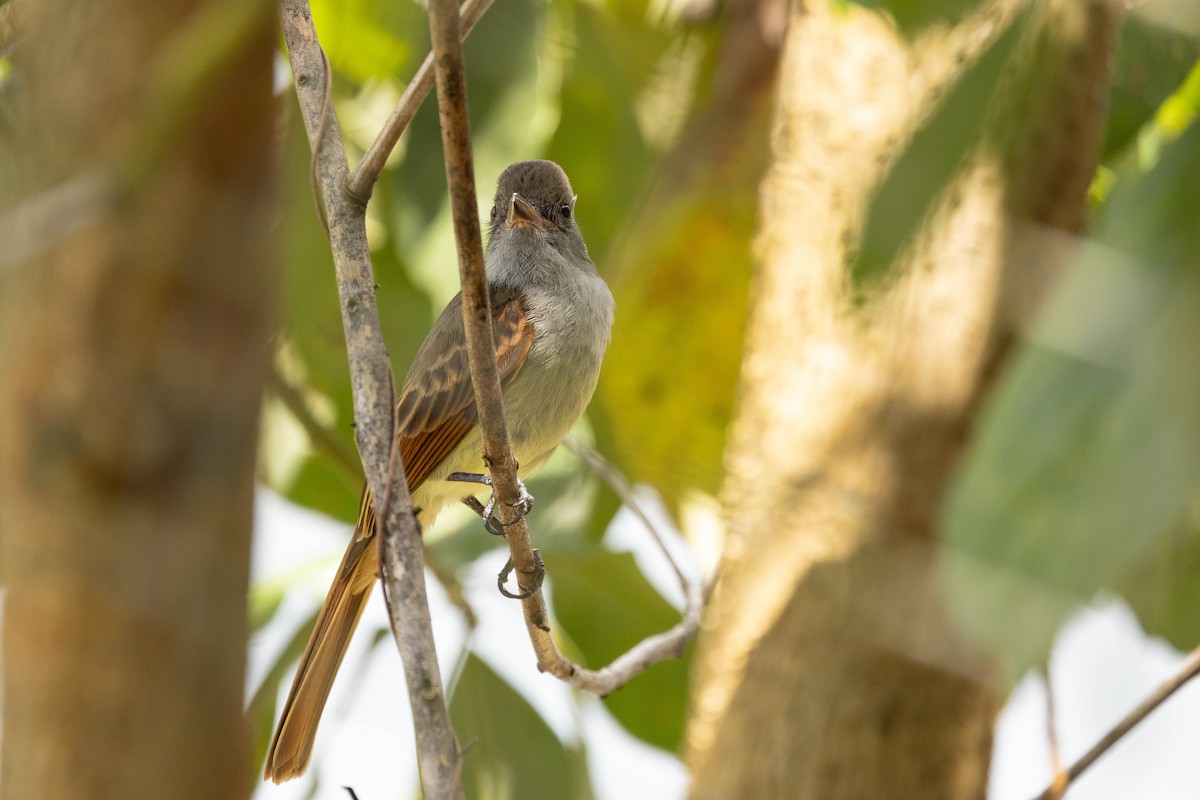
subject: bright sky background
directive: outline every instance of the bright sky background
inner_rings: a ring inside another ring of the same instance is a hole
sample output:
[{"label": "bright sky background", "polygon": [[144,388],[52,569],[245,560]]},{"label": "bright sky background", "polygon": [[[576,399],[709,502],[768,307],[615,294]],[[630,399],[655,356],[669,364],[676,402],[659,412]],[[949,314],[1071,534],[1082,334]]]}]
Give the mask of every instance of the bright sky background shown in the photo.
[{"label": "bright sky background", "polygon": [[[676,757],[628,736],[596,699],[578,695],[556,679],[537,673],[518,605],[497,595],[494,576],[502,565],[497,555],[493,564],[487,556],[468,574],[464,588],[480,620],[470,647],[531,702],[565,742],[586,741],[597,800],[674,800],[685,797],[688,776]],[[397,650],[386,642],[369,653],[369,636],[356,636],[335,686],[317,740],[314,762],[322,780],[317,800],[347,800],[342,786],[353,786],[360,800],[413,797],[416,775],[410,722]],[[1144,636],[1131,612],[1118,600],[1107,600],[1081,612],[1060,631],[1051,664],[1063,758],[1069,763],[1088,749],[1108,729],[1178,667],[1184,657],[1160,641]],[[253,567],[254,581],[302,570],[311,577],[289,591],[275,619],[251,642],[248,683],[250,693],[292,631],[323,598],[350,531],[350,526],[292,504],[263,488],[257,496]],[[1185,687],[1082,777],[1069,791],[1066,800],[1197,800],[1200,789],[1200,683]],[[1029,800],[1044,788],[1050,775],[1045,729],[1045,691],[1040,679],[1030,674],[1016,687],[998,721],[989,800]],[[673,603],[680,598],[668,569],[630,514],[621,512],[606,537],[608,548],[633,550],[651,582]],[[468,631],[435,580],[429,579],[436,642],[444,676],[453,676]],[[312,791],[310,776],[281,785],[261,784],[253,800],[301,800]],[[382,596],[377,590],[364,615],[361,631],[387,625]],[[669,527],[660,507],[651,510],[660,531]],[[326,562],[325,570],[309,569],[315,562]]]}]

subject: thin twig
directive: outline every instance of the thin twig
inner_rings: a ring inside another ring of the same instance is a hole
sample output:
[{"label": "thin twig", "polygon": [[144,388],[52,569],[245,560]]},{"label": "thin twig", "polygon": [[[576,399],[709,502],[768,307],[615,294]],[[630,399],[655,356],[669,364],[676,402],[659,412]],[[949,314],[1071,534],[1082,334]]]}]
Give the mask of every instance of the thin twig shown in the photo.
[{"label": "thin twig", "polygon": [[[440,123],[462,290],[462,304],[469,364],[483,442],[484,460],[490,470],[502,524],[514,521],[513,507],[519,499],[517,468],[504,416],[498,370],[493,347],[492,323],[475,190],[458,8],[454,0],[430,0],[429,13]],[[536,559],[524,520],[516,520],[506,536],[522,593],[535,588],[528,578],[536,573]],[[541,591],[530,591],[523,604],[530,633],[548,631],[548,616]],[[539,667],[544,669],[542,652],[534,642],[539,654]]]},{"label": "thin twig", "polygon": [[[435,83],[433,64],[434,55],[433,50],[428,54],[378,135],[346,182],[347,191],[364,204],[370,197],[387,160],[399,139],[408,126]],[[468,0],[461,8],[462,39],[467,37],[479,20],[492,4],[494,0]]]},{"label": "thin twig", "polygon": [[[394,380],[384,344],[374,295],[374,281],[366,235],[364,206],[343,191],[349,170],[335,109],[326,107],[327,66],[313,26],[307,0],[280,0],[280,18],[304,124],[314,155],[335,267],[349,361],[358,446],[369,486],[376,501],[383,582],[393,631],[403,662],[416,739],[418,762],[424,797],[434,800],[463,797],[458,782],[460,751],[450,721],[433,640],[424,575],[423,546],[402,465],[389,471],[388,464],[393,445]],[[387,496],[386,507],[378,501]]]},{"label": "thin twig", "polygon": [[608,484],[621,501],[641,521],[672,568],[685,595],[689,592],[691,581],[685,574],[667,546],[664,538],[650,519],[624,476],[614,465],[598,452],[573,439],[564,440],[565,447],[574,454],[595,474]]},{"label": "thin twig", "polygon": [[541,671],[548,672],[581,690],[605,696],[658,661],[679,657],[699,628],[702,593],[698,586],[688,587],[683,619],[668,632],[647,638],[598,672],[579,667],[563,656],[550,635],[547,608],[537,577],[540,567],[524,519],[516,519],[513,509],[518,500],[517,464],[513,456],[504,416],[498,371],[493,346],[492,325],[476,201],[458,11],[454,0],[431,0],[429,10],[442,138],[458,254],[468,354],[483,441],[484,456],[497,498],[501,522],[514,524],[506,528],[511,559],[516,568],[526,625]]},{"label": "thin twig", "polygon": [[[432,0],[428,6],[445,164],[457,248],[468,358],[483,437],[484,458],[490,470],[501,511],[501,522],[513,519],[512,505],[518,500],[516,465],[504,417],[498,369],[493,348],[492,323],[475,189],[467,108],[465,73],[462,56],[458,8],[454,0]],[[519,523],[510,529],[510,539],[529,538],[524,525]],[[531,553],[527,561],[514,559],[519,568],[533,565]]]},{"label": "thin twig", "polygon": [[[1192,651],[1178,672],[1161,685],[1113,728],[1092,748],[1072,765],[1065,773],[1067,779],[1064,787],[1075,780],[1099,758],[1178,690],[1200,673],[1200,646]],[[1056,782],[1035,798],[1035,800],[1053,800]]]},{"label": "thin twig", "polygon": [[1067,788],[1069,779],[1062,768],[1061,750],[1057,730],[1057,716],[1054,690],[1049,667],[1041,670],[1046,692],[1046,729],[1051,763],[1052,783],[1049,789],[1051,793],[1050,800],[1060,800]]}]

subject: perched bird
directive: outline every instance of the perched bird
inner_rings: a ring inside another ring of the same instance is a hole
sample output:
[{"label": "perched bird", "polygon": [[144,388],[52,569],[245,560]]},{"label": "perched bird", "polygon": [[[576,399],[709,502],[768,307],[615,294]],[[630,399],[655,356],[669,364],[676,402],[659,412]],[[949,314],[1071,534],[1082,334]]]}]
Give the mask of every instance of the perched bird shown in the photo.
[{"label": "perched bird", "polygon": [[[614,309],[613,297],[591,261],[575,218],[575,197],[565,172],[550,160],[513,163],[498,178],[485,261],[490,292],[495,346],[508,428],[521,472],[526,477],[545,463],[590,402],[610,335]],[[427,336],[407,373],[397,406],[399,451],[420,523],[427,529],[442,508],[486,488],[462,481],[455,473],[486,473],[465,341],[460,295],[446,306]],[[318,724],[336,673],[376,581],[379,565],[375,538],[377,525],[370,491],[364,488],[356,529],[322,607],[302,657],[267,756],[265,777],[278,783],[303,775],[309,762]]]}]

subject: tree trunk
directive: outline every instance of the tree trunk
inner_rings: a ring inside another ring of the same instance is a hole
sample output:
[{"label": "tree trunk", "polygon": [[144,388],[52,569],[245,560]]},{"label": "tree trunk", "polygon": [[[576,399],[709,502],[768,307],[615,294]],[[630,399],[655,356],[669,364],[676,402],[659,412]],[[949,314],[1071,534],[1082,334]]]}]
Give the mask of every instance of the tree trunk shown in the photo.
[{"label": "tree trunk", "polygon": [[[14,58],[19,90],[13,151],[25,200],[88,173],[108,188],[64,204],[56,224],[85,220],[74,232],[31,244],[37,254],[6,269],[0,355],[0,532],[3,536],[4,616],[3,797],[15,799],[243,798],[251,780],[242,714],[251,513],[258,420],[276,272],[272,237],[274,109],[271,90],[274,37],[270,5],[214,23],[200,0],[77,2],[48,0],[30,5],[27,36]],[[216,59],[197,44],[225,49]]]},{"label": "tree trunk", "polygon": [[992,725],[1005,689],[986,656],[958,633],[937,579],[937,514],[946,484],[1011,336],[1007,302],[1019,296],[1026,306],[1042,294],[1046,281],[1015,274],[1018,262],[1048,271],[1046,255],[1028,223],[1078,232],[1086,215],[1086,196],[1103,123],[1102,102],[1116,12],[1109,3],[1037,3],[1021,44],[1019,76],[1038,78],[990,132],[999,147],[974,149],[882,286],[856,294],[848,278],[849,243],[859,238],[872,191],[950,83],[1012,17],[1016,4],[998,1],[952,25],[931,26],[911,40],[870,10],[815,1],[794,4],[782,66],[773,137],[774,164],[762,190],[758,268],[723,496],[729,529],[724,561],[699,652],[687,746],[694,798],[954,798],[981,798],[985,794]]}]

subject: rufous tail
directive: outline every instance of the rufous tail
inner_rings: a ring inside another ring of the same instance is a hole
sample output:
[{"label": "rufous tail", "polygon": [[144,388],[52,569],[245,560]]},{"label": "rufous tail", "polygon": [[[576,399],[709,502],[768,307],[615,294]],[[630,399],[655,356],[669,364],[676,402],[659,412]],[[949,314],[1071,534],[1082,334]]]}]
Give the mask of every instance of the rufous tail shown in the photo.
[{"label": "rufous tail", "polygon": [[336,674],[375,584],[378,567],[378,555],[375,540],[375,519],[370,491],[364,490],[358,523],[341,565],[320,611],[283,708],[266,760],[265,778],[278,783],[303,775],[310,760],[317,728]]}]

